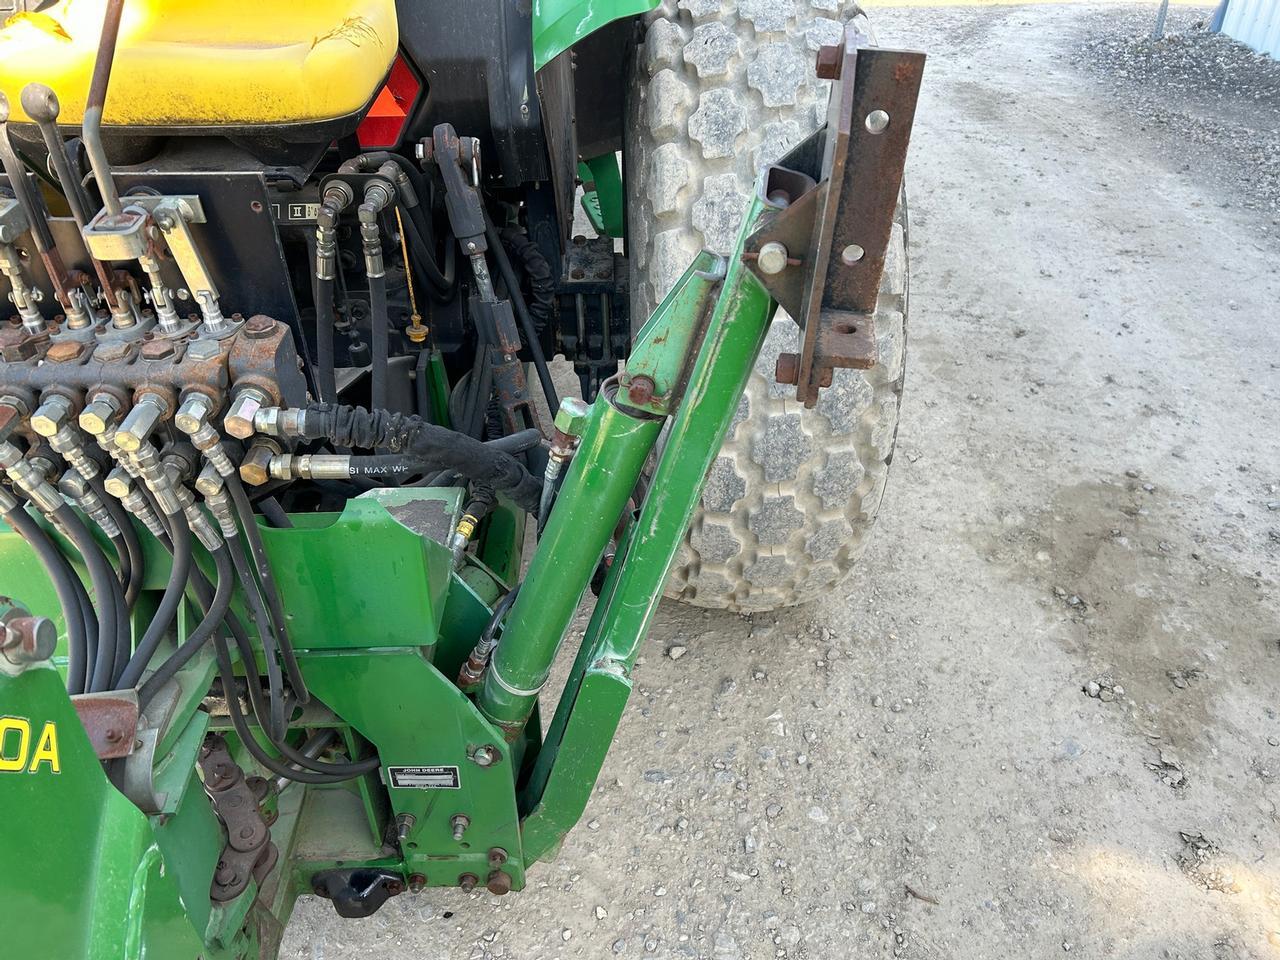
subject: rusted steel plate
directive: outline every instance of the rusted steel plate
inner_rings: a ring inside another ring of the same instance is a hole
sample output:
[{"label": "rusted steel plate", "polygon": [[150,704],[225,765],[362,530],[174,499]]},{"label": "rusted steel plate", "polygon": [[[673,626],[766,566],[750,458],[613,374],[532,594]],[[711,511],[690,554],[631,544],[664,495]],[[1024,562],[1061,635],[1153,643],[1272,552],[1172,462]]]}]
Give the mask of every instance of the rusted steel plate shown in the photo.
[{"label": "rusted steel plate", "polygon": [[70,698],[99,760],[118,759],[129,755],[133,750],[139,715],[139,707],[135,691],[127,691],[76,695]]},{"label": "rusted steel plate", "polygon": [[[821,388],[830,385],[835,367],[868,368],[876,362],[874,311],[892,229],[924,62],[923,53],[872,48],[870,38],[849,24],[842,44],[822,48],[817,59],[818,76],[833,81],[827,125],[766,171],[761,188],[771,209],[744,247],[744,259],[771,294],[797,322],[801,330],[799,353],[781,358],[778,368],[779,382],[797,385],[797,399],[813,407]],[[787,253],[786,268],[779,271],[776,245],[771,273],[760,262],[760,251],[769,244],[782,244]]]}]

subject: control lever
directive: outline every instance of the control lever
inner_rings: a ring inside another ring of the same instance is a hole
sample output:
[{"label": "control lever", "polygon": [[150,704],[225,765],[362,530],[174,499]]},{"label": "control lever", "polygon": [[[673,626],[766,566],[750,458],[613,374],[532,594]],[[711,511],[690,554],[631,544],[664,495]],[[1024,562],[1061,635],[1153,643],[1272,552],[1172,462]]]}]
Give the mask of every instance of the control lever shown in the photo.
[{"label": "control lever", "polygon": [[24,167],[13,148],[9,135],[8,124],[10,105],[4,93],[0,91],[0,161],[15,196],[28,221],[28,227],[35,246],[44,264],[59,301],[65,311],[69,329],[88,329],[92,324],[92,318],[84,291],[78,289],[84,278],[80,273],[70,275],[54,242],[43,207],[32,192]]},{"label": "control lever", "polygon": [[[82,185],[72,173],[64,145],[56,123],[61,108],[58,99],[52,88],[40,83],[30,83],[22,90],[21,101],[24,111],[37,125],[48,150],[50,161],[77,226],[83,231],[89,220],[89,202]],[[110,268],[102,261],[93,256],[92,262],[113,319],[113,326],[117,329],[131,328],[141,319],[127,291],[118,291]]]}]

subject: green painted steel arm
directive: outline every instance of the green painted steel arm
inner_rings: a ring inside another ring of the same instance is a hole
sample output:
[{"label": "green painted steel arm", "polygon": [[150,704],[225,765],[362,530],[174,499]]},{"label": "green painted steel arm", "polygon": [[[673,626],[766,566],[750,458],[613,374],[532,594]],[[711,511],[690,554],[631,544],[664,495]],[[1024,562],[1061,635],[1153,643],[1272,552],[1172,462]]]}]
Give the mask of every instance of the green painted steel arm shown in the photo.
[{"label": "green painted steel arm", "polygon": [[580,40],[611,22],[625,17],[647,12],[658,6],[660,0],[534,0],[533,29],[535,69],[539,69]]},{"label": "green painted steel arm", "polygon": [[[551,853],[584,811],[632,687],[631,672],[641,643],[648,630],[676,551],[701,495],[707,471],[727,432],[777,306],[741,257],[744,239],[755,229],[767,203],[757,198],[747,216],[695,360],[638,518],[609,575],[531,777],[521,797],[526,859],[532,861]],[[627,369],[662,370],[669,367],[668,344],[660,329],[645,328]]]}]

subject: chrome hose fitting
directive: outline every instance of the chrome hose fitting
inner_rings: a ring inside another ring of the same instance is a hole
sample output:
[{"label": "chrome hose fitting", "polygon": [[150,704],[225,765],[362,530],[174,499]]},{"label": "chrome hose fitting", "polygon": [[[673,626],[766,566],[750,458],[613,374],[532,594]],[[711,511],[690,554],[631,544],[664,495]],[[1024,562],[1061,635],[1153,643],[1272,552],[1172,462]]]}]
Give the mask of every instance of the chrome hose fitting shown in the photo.
[{"label": "chrome hose fitting", "polygon": [[85,477],[74,469],[68,469],[59,480],[58,487],[65,498],[93,520],[110,540],[120,536],[121,532],[102,500]]},{"label": "chrome hose fitting", "polygon": [[72,466],[86,480],[95,478],[101,472],[97,462],[87,455],[82,437],[72,417],[73,405],[69,398],[56,394],[47,397],[32,415],[30,422],[33,431],[49,440],[50,447]]}]

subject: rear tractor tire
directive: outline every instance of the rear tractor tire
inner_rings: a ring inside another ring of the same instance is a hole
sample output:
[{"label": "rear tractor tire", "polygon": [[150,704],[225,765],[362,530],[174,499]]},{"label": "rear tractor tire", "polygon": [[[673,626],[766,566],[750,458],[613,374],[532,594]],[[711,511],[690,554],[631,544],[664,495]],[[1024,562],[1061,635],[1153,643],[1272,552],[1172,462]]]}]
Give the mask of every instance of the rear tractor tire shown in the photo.
[{"label": "rear tractor tire", "polygon": [[[770,331],[730,432],[711,468],[702,500],[676,559],[666,595],[697,606],[743,611],[764,611],[805,602],[825,594],[846,577],[859,558],[880,506],[895,442],[904,372],[908,287],[906,199],[899,202],[875,317],[879,362],[869,371],[838,370],[814,409],[805,409],[773,375],[778,353],[797,350],[799,328],[781,310]],[[866,16],[856,4],[845,0],[666,0],[645,19],[644,40],[637,50],[626,126],[633,317],[642,324],[700,249],[730,253],[761,164],[773,162],[824,122],[830,84],[813,76],[817,48],[840,40],[845,21]]]}]

